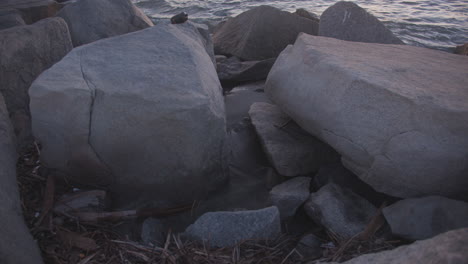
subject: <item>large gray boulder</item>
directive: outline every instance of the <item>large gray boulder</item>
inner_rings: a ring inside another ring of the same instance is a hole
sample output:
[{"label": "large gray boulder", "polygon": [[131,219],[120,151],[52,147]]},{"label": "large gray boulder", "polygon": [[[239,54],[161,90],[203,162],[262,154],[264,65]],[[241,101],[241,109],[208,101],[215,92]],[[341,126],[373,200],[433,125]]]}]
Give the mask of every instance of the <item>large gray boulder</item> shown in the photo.
[{"label": "large gray boulder", "polygon": [[[464,228],[444,233],[430,239],[415,242],[415,243],[405,246],[401,246],[395,249],[381,252],[363,255],[342,263],[343,264],[374,264],[378,263],[393,264],[411,264],[418,263],[437,264],[441,263],[452,264],[462,264],[466,263],[468,256],[467,246],[468,242],[468,228]],[[327,262],[330,264],[338,264],[335,262]]]},{"label": "large gray boulder", "polygon": [[310,192],[310,187],[311,177],[296,177],[286,181],[274,187],[270,192],[270,198],[273,204],[278,207],[282,219],[295,215],[297,209],[309,198]]},{"label": "large gray boulder", "polygon": [[318,23],[309,19],[301,17],[297,15],[268,6],[259,6],[243,13],[227,21],[224,25],[214,32],[213,39],[216,54],[231,55],[238,57],[243,60],[263,60],[277,57],[282,50],[289,44],[293,43],[300,32],[317,35],[318,29]]},{"label": "large gray boulder", "polygon": [[468,179],[468,103],[467,75],[468,58],[429,49],[402,45],[391,45],[351,42],[302,34],[294,45],[285,49],[275,63],[266,82],[265,92],[281,109],[307,131],[330,145],[341,154],[343,164],[364,181],[378,191],[397,197],[414,197],[424,195],[441,195],[451,197],[467,196]]},{"label": "large gray boulder", "polygon": [[75,47],[101,39],[128,33],[149,27],[154,25],[150,19],[138,8],[132,4],[130,0],[81,0],[65,5],[56,15],[62,17],[68,24],[73,44]]},{"label": "large gray boulder", "polygon": [[30,89],[33,132],[43,147],[41,155],[43,165],[66,175],[72,180],[87,184],[107,185],[115,194],[116,202],[139,204],[144,201],[166,202],[172,204],[190,202],[217,188],[225,179],[223,168],[223,151],[225,136],[225,113],[221,88],[213,63],[205,50],[203,38],[191,22],[177,25],[160,25],[136,32],[103,40],[74,49],[62,60],[40,76],[33,84]]},{"label": "large gray boulder", "polygon": [[352,2],[340,1],[326,9],[322,14],[320,18],[319,29],[318,35],[321,36],[330,37],[350,41],[375,43],[392,44],[405,44],[388,29],[375,17],[364,9]]},{"label": "large gray boulder", "polygon": [[253,104],[250,108],[249,115],[262,144],[264,150],[269,160],[280,175],[287,176],[295,176],[304,175],[316,172],[321,165],[334,161],[339,160],[339,157],[333,149],[309,134],[302,129],[296,124],[290,120],[288,116],[282,112],[280,108],[272,104],[261,102]]},{"label": "large gray boulder", "polygon": [[25,25],[25,22],[22,17],[20,12],[18,10],[14,9],[0,9],[0,30],[6,29],[12,27]]},{"label": "large gray boulder", "polygon": [[28,26],[20,26],[7,29],[0,31],[0,91],[3,95],[14,127],[20,149],[32,141],[30,118],[28,89],[37,76],[64,57],[72,48],[69,32],[66,23],[60,18],[49,18]]},{"label": "large gray boulder", "polygon": [[216,212],[210,212],[203,215],[187,228],[184,234],[191,239],[207,242],[212,247],[230,247],[246,240],[265,240],[277,238],[281,233],[280,217],[278,209],[274,206],[257,210],[226,212],[228,211]]},{"label": "large gray boulder", "polygon": [[405,199],[383,209],[383,213],[392,230],[392,233],[407,239],[416,240],[426,239],[451,230],[468,227],[468,203],[437,196],[430,196],[421,198]]},{"label": "large gray boulder", "polygon": [[304,208],[308,216],[313,220],[339,236],[343,238],[349,238],[363,231],[376,212],[377,209],[368,201],[346,188],[343,188],[333,183],[329,183],[316,192],[311,194],[304,206]]},{"label": "large gray boulder", "polygon": [[8,112],[2,96],[0,93],[0,217],[0,252],[0,263],[5,264],[31,264],[42,263],[41,257],[37,246],[29,232],[24,221],[21,209],[17,182],[16,177],[16,167],[17,155],[14,135],[12,126],[8,116]]}]

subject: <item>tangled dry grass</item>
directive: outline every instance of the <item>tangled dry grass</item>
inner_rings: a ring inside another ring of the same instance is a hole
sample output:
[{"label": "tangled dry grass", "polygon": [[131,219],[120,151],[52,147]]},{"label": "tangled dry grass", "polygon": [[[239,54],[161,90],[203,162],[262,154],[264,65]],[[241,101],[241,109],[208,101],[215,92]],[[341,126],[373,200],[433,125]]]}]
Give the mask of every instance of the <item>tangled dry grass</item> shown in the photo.
[{"label": "tangled dry grass", "polygon": [[45,263],[58,264],[154,264],[216,263],[223,264],[233,263],[240,264],[267,263],[276,264],[299,263],[309,263],[335,261],[343,261],[359,255],[394,248],[400,241],[393,242],[375,238],[372,233],[368,238],[360,239],[343,240],[330,232],[324,232],[325,236],[323,255],[321,259],[310,262],[301,255],[295,248],[299,238],[285,235],[273,241],[245,241],[231,248],[210,248],[202,244],[184,240],[177,234],[168,232],[164,245],[160,247],[144,245],[135,241],[130,241],[115,231],[115,227],[121,223],[102,221],[98,223],[85,223],[73,216],[57,215],[52,209],[55,198],[72,191],[73,187],[63,182],[54,183],[53,178],[40,175],[39,147],[35,145],[19,159],[17,168],[18,172],[18,179],[24,216],[33,236],[37,241],[42,253]]}]

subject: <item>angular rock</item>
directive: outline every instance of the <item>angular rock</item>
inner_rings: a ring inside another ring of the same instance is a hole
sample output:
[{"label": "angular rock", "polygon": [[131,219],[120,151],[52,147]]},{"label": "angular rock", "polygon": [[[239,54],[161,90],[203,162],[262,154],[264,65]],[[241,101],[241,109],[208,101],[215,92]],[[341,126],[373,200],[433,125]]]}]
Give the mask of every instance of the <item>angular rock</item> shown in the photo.
[{"label": "angular rock", "polygon": [[20,149],[23,149],[26,145],[32,141],[28,90],[31,84],[39,74],[50,67],[64,57],[72,48],[70,37],[66,23],[60,18],[49,18],[28,26],[22,26],[10,28],[0,31],[0,52],[1,56],[0,65],[0,91],[3,95],[14,127]]},{"label": "angular rock", "polygon": [[294,14],[298,15],[305,18],[315,21],[315,22],[319,23],[320,20],[318,15],[314,13],[310,12],[303,8],[299,8],[298,10],[297,8]]},{"label": "angular rock", "polygon": [[456,47],[454,52],[455,54],[464,55],[468,56],[468,43],[465,43],[465,44],[457,46]]},{"label": "angular rock", "polygon": [[154,25],[149,18],[138,8],[132,4],[130,0],[81,0],[66,5],[56,14],[67,22],[74,47],[89,43],[104,38],[120,35],[139,30],[152,26]]},{"label": "angular rock", "polygon": [[436,196],[430,196],[421,198],[405,199],[383,209],[383,213],[392,230],[393,234],[412,240],[417,240],[426,239],[451,230],[468,227],[468,203],[449,199],[444,197]]},{"label": "angular rock", "polygon": [[274,58],[260,61],[246,61],[242,62],[241,60],[234,56],[221,61],[217,63],[217,70],[219,79],[222,83],[237,84],[246,82],[250,82],[262,80],[266,79],[270,70],[273,65],[275,60]]},{"label": "angular rock", "polygon": [[18,10],[12,9],[0,9],[0,30],[6,29],[12,27],[25,25],[25,21],[23,19],[20,12]]},{"label": "angular rock", "polygon": [[376,212],[376,208],[370,203],[347,188],[343,188],[333,183],[329,183],[323,187],[317,192],[310,195],[309,200],[305,203],[304,207],[309,217],[317,223],[322,225],[336,234],[344,238],[350,238],[364,230],[372,217]]},{"label": "angular rock", "polygon": [[322,255],[322,249],[321,247],[322,243],[320,239],[316,236],[312,234],[308,234],[301,238],[296,247],[296,250],[306,259],[316,259],[321,257]]},{"label": "angular rock", "polygon": [[322,14],[320,18],[319,30],[318,35],[321,36],[330,37],[348,41],[391,44],[405,44],[388,29],[375,17],[364,9],[352,2],[340,1],[326,9]]},{"label": "angular rock", "polygon": [[282,50],[289,44],[293,43],[300,32],[317,35],[318,29],[318,23],[308,19],[268,6],[259,6],[243,13],[229,20],[213,34],[213,40],[216,54],[228,55],[232,55],[246,61],[264,60],[277,57]]},{"label": "angular rock", "polygon": [[246,211],[224,212],[210,212],[203,215],[193,224],[186,229],[185,233],[189,238],[206,242],[212,247],[228,247],[233,246],[245,240],[262,240],[273,239],[280,235],[281,231],[279,210],[274,206],[262,209]]},{"label": "angular rock", "polygon": [[465,263],[468,258],[468,253],[465,246],[468,244],[468,229],[465,228],[444,233],[430,239],[415,242],[415,243],[405,246],[401,246],[395,249],[376,253],[363,255],[342,263],[343,264],[373,264],[377,263],[394,264],[432,263],[443,263],[460,264]]},{"label": "angular rock", "polygon": [[288,47],[277,60],[268,77],[265,90],[270,99],[307,131],[330,145],[342,155],[342,161],[345,166],[377,191],[398,197],[415,197],[423,195],[441,195],[454,198],[467,196],[468,178],[468,106],[467,73],[468,61],[466,57],[428,49],[403,45],[387,45],[351,42],[302,34],[293,46]]},{"label": "angular rock", "polygon": [[2,0],[0,3],[0,9],[8,8],[20,10],[22,14],[22,18],[24,19],[27,24],[31,24],[43,19],[46,18],[52,17],[59,11],[62,6],[53,0]]},{"label": "angular rock", "polygon": [[296,176],[316,172],[321,165],[340,159],[335,151],[303,130],[296,124],[276,106],[268,103],[255,103],[250,107],[249,114],[259,137],[266,154],[271,163],[279,174],[286,176]]},{"label": "angular rock", "polygon": [[158,201],[166,206],[184,204],[200,198],[216,188],[225,181],[223,166],[223,151],[225,136],[225,113],[220,84],[213,64],[205,49],[203,37],[199,35],[197,28],[190,23],[174,25],[160,25],[136,32],[99,41],[73,50],[62,60],[40,76],[32,85],[30,91],[34,134],[42,144],[41,158],[44,166],[55,170],[74,181],[86,184],[108,186],[112,192],[119,194],[114,196],[116,204],[132,202],[135,207],[144,202]]},{"label": "angular rock", "polygon": [[0,93],[0,216],[0,238],[0,262],[4,264],[29,263],[42,263],[39,250],[30,233],[24,221],[20,204],[20,200],[16,178],[16,165],[17,157],[16,148],[13,130],[8,116],[8,112],[3,99]]},{"label": "angular rock", "polygon": [[297,209],[309,198],[310,192],[309,190],[311,178],[309,177],[295,177],[274,187],[270,192],[270,198],[273,204],[273,205],[277,206],[280,212],[281,218],[286,218],[294,215]]}]

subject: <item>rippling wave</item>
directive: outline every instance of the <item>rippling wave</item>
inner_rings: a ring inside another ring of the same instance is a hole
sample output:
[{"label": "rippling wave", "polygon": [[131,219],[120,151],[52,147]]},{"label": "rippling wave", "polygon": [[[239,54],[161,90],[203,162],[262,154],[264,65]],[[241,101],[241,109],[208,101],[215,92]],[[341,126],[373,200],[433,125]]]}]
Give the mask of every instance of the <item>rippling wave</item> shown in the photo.
[{"label": "rippling wave", "polygon": [[[369,11],[382,21],[391,30],[407,44],[445,50],[450,50],[457,45],[468,42],[468,0],[359,0],[354,2]],[[190,19],[209,21],[219,21],[226,17],[235,16],[253,7],[261,5],[270,5],[286,11],[294,11],[298,8],[304,8],[319,15],[328,7],[338,1],[335,0],[299,0],[295,1],[281,0],[252,0],[248,1],[224,0],[131,0],[148,15],[154,19],[166,19],[180,12],[184,11],[188,13]]]}]

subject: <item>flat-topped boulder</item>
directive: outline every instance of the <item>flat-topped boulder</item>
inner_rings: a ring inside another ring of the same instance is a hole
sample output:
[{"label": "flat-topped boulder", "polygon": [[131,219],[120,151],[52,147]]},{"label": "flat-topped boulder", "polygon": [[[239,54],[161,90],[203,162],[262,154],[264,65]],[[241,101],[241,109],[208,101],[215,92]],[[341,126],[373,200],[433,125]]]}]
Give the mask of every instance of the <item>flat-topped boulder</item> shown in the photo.
[{"label": "flat-topped boulder", "polygon": [[216,54],[228,55],[232,55],[244,60],[263,60],[277,57],[282,50],[289,44],[293,43],[300,32],[317,35],[318,29],[318,22],[269,6],[259,6],[230,19],[214,32],[213,39]]},{"label": "flat-topped boulder", "polygon": [[225,113],[221,87],[213,64],[204,46],[206,42],[192,23],[174,25],[163,24],[140,31],[94,42],[72,50],[67,56],[39,77],[30,88],[33,133],[42,145],[41,158],[44,166],[54,169],[71,180],[85,184],[108,186],[115,194],[116,203],[133,203],[140,206],[142,201],[173,204],[190,203],[218,187],[225,179],[223,168],[223,150],[225,138]]},{"label": "flat-topped boulder", "polygon": [[304,129],[330,145],[341,154],[343,164],[360,178],[378,191],[397,197],[415,197],[425,195],[440,195],[454,198],[467,196],[468,182],[468,92],[467,57],[429,49],[402,45],[389,45],[352,42],[301,34],[295,44],[284,50],[275,63],[266,82],[266,94]]},{"label": "flat-topped boulder", "polygon": [[15,139],[14,133],[2,95],[0,93],[0,216],[0,238],[0,261],[2,264],[31,263],[42,263],[40,252],[29,231],[23,219],[23,217],[18,189],[18,184],[16,178],[16,165],[17,157]]},{"label": "flat-topped boulder", "polygon": [[147,16],[129,0],[81,0],[65,5],[56,15],[62,17],[68,24],[73,44],[75,47],[101,39],[128,33],[146,28],[154,25]]},{"label": "flat-topped boulder", "polygon": [[31,25],[25,26],[17,26],[0,31],[0,52],[1,56],[0,63],[0,92],[4,97],[15,131],[20,149],[23,149],[27,144],[32,142],[32,135],[31,131],[28,89],[37,76],[57,62],[61,59],[72,49],[72,45],[67,25],[61,18],[48,18]]},{"label": "flat-topped boulder", "polygon": [[374,16],[353,2],[340,1],[326,9],[322,14],[320,18],[319,31],[317,35],[351,41],[390,44],[405,44],[397,37],[381,22]]}]

